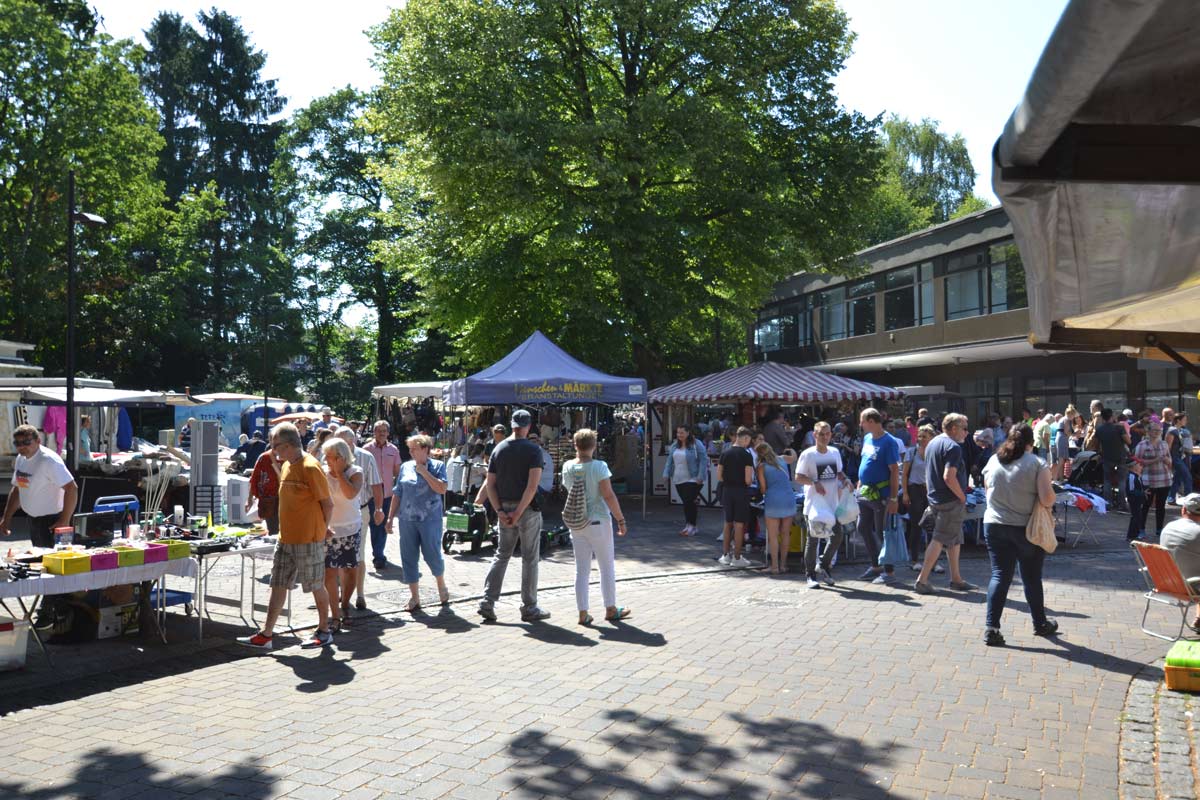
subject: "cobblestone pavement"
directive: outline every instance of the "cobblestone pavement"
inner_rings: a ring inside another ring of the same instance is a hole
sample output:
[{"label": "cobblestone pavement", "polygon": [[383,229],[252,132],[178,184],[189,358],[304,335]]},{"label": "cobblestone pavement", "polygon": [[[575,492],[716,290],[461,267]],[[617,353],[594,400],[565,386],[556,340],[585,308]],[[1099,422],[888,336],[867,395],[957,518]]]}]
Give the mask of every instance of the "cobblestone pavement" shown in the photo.
[{"label": "cobblestone pavement", "polygon": [[[24,692],[0,724],[0,797],[67,797],[512,798],[563,797],[781,798],[812,797],[1098,798],[1118,796],[1123,715],[1132,678],[1165,652],[1165,644],[1138,632],[1138,579],[1126,552],[1065,553],[1047,562],[1047,603],[1064,627],[1060,639],[1035,639],[1017,586],[1004,619],[1008,648],[982,646],[982,591],[919,596],[904,588],[859,583],[850,564],[839,569],[836,588],[809,591],[797,573],[776,579],[749,571],[673,576],[620,583],[618,600],[636,611],[629,624],[577,627],[571,589],[544,590],[541,603],[555,614],[546,624],[520,624],[514,599],[501,602],[497,624],[481,624],[469,602],[421,615],[383,613],[364,620],[322,653],[288,647],[269,655],[249,655],[215,636],[206,650],[178,650],[139,669],[122,669]],[[963,569],[969,581],[985,583],[986,562],[968,558]],[[1179,720],[1174,699],[1162,698],[1156,716]]]}]

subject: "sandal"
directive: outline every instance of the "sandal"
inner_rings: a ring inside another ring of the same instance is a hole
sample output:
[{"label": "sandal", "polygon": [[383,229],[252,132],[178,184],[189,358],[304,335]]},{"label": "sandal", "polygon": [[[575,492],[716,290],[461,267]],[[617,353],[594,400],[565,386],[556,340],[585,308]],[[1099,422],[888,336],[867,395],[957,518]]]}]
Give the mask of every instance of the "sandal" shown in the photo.
[{"label": "sandal", "polygon": [[439,589],[439,597],[441,605],[445,606],[449,604],[450,596],[448,589]]},{"label": "sandal", "polygon": [[587,614],[584,618],[579,620],[578,624],[582,626],[590,626],[594,621],[593,615]]},{"label": "sandal", "polygon": [[606,615],[605,619],[608,621],[616,621],[623,620],[631,616],[632,613],[630,609],[623,607],[617,607],[615,615]]},{"label": "sandal", "polygon": [[419,610],[420,610],[421,606],[420,600],[416,598],[411,598],[406,606],[406,611],[409,613],[414,613]]},{"label": "sandal", "polygon": [[335,618],[330,618],[329,625],[329,633],[338,633],[342,632],[342,617],[337,617]]}]

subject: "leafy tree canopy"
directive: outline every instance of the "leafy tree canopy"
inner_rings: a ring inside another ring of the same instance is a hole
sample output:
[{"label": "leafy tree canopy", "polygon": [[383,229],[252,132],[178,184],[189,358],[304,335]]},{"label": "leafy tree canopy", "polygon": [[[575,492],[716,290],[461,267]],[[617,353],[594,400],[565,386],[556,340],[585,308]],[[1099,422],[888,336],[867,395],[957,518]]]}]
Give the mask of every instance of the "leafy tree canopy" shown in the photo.
[{"label": "leafy tree canopy", "polygon": [[926,118],[917,123],[892,115],[883,124],[887,155],[887,173],[897,176],[901,185],[917,207],[931,207],[933,224],[949,220],[965,199],[972,195],[977,174],[971,162],[965,140],[961,134],[949,135],[938,129],[938,121]]},{"label": "leafy tree canopy", "polygon": [[659,379],[711,366],[726,353],[743,352],[744,324],[773,282],[812,263],[837,264],[863,242],[856,220],[871,196],[881,157],[872,121],[840,108],[831,83],[850,50],[847,19],[831,0],[797,3],[725,0],[597,0],[593,2],[429,0],[399,9],[372,33],[384,81],[370,119],[386,142],[404,146],[381,171],[388,186],[419,188],[421,204],[396,204],[399,224],[415,232],[390,252],[420,287],[428,326],[455,341],[462,369],[483,366],[504,353],[537,327],[597,367]]}]

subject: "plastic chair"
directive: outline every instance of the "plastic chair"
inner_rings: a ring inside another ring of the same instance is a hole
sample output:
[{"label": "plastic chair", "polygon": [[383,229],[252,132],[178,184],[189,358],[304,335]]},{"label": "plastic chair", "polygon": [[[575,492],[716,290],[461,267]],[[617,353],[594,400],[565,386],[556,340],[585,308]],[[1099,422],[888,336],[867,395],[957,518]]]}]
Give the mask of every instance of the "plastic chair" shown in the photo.
[{"label": "plastic chair", "polygon": [[[1144,633],[1168,641],[1175,641],[1185,638],[1184,630],[1187,625],[1188,610],[1193,606],[1200,604],[1200,576],[1184,578],[1171,552],[1160,545],[1135,541],[1130,544],[1140,564],[1139,571],[1146,582],[1148,590],[1144,596],[1147,601],[1141,628]],[[1181,623],[1177,635],[1173,637],[1155,632],[1146,627],[1146,620],[1153,601],[1178,608],[1181,613]]]}]

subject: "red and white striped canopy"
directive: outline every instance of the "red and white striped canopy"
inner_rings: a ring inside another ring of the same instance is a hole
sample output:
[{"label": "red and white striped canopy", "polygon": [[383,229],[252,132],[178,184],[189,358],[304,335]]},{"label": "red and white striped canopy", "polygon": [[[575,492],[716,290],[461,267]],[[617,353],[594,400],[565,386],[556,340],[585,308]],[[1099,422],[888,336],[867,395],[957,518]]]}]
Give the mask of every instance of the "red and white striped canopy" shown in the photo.
[{"label": "red and white striped canopy", "polygon": [[787,402],[835,402],[844,400],[899,399],[903,393],[896,389],[813,370],[768,361],[764,361],[654,389],[648,395],[649,402],[656,404],[709,402],[764,401]]}]

